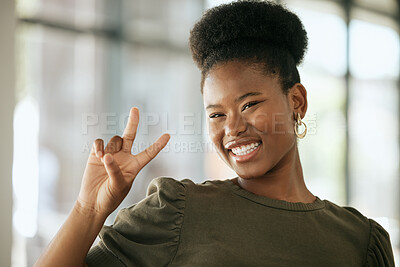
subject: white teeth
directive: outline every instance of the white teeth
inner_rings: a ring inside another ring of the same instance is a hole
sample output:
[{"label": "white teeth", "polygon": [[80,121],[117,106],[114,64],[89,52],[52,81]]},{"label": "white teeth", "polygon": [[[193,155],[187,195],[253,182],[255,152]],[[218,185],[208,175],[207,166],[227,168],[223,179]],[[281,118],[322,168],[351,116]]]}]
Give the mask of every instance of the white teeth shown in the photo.
[{"label": "white teeth", "polygon": [[262,142],[257,142],[259,143],[254,143],[247,145],[245,145],[231,149],[232,152],[236,155],[245,155],[250,153],[256,149],[261,143]]}]

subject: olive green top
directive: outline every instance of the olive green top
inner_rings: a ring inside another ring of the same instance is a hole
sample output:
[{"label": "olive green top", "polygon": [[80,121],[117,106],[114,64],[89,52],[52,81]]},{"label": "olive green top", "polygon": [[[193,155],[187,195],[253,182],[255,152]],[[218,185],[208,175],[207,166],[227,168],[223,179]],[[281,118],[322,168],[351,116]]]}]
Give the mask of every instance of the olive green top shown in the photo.
[{"label": "olive green top", "polygon": [[88,266],[233,266],[394,266],[392,250],[388,233],[376,222],[365,217],[352,207],[340,207],[326,200],[317,199],[312,203],[292,203],[256,195],[241,188],[229,180],[221,181],[207,181],[201,184],[196,184],[189,180],[177,181],[171,178],[157,178],[150,184],[147,197],[135,205],[121,210],[112,226],[104,226],[100,233],[101,241],[89,251],[87,258]]}]

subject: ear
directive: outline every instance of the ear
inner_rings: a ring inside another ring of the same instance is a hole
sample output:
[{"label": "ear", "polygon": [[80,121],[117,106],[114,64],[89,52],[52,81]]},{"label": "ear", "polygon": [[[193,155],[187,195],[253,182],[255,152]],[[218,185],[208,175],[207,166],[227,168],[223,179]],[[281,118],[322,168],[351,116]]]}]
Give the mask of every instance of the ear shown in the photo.
[{"label": "ear", "polygon": [[303,119],[306,113],[308,105],[307,102],[307,92],[304,86],[300,83],[296,83],[293,87],[289,89],[288,95],[288,99],[290,107],[293,113],[294,119],[295,121],[297,118],[297,113],[300,113],[300,117]]}]

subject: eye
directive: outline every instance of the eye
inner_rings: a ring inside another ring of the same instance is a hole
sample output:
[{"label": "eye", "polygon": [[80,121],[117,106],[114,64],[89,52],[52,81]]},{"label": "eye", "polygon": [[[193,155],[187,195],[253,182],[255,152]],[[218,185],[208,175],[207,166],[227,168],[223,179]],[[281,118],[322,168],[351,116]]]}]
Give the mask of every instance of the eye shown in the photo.
[{"label": "eye", "polygon": [[225,114],[216,113],[212,113],[214,114],[210,114],[209,117],[210,118],[218,118],[223,116]]},{"label": "eye", "polygon": [[250,102],[246,104],[242,107],[242,111],[243,111],[259,103],[260,102],[254,101],[252,102]]}]

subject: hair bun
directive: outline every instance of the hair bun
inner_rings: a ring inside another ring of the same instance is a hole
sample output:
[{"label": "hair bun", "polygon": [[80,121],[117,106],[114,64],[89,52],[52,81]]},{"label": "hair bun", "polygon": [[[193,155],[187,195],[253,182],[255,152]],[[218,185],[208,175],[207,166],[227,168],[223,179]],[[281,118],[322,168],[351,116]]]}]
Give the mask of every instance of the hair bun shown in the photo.
[{"label": "hair bun", "polygon": [[218,47],[234,40],[247,39],[259,40],[267,44],[279,47],[285,49],[292,55],[296,65],[301,63],[307,48],[308,39],[307,34],[301,21],[296,15],[282,6],[268,1],[244,0],[228,4],[224,4],[207,10],[200,21],[196,23],[191,32],[189,41],[192,54],[195,61],[200,68],[204,67],[207,57],[215,52]]}]

